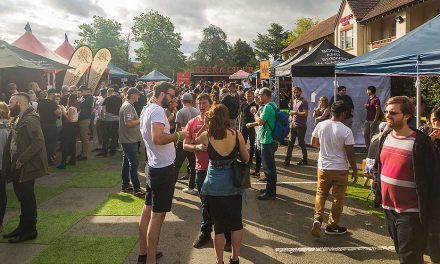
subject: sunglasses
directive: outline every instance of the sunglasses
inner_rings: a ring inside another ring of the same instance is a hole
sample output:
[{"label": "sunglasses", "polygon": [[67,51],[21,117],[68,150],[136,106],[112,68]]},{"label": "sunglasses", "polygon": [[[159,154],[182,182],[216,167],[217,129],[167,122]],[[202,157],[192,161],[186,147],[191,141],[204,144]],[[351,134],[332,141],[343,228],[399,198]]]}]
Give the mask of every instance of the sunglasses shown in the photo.
[{"label": "sunglasses", "polygon": [[403,114],[401,113],[397,113],[399,112],[385,110],[384,113],[385,115],[389,115],[388,114],[392,116],[400,114]]}]

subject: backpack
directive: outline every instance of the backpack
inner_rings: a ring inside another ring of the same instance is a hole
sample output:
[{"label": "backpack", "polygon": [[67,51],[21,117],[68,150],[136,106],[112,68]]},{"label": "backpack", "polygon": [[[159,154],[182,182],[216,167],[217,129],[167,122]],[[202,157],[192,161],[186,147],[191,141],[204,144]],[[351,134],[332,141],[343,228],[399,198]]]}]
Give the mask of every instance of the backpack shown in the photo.
[{"label": "backpack", "polygon": [[266,123],[269,127],[272,133],[272,136],[275,141],[283,141],[288,135],[290,131],[289,123],[289,119],[287,113],[280,111],[280,109],[269,103],[274,110],[276,119],[275,120],[275,126],[276,127],[272,128],[267,121]]}]

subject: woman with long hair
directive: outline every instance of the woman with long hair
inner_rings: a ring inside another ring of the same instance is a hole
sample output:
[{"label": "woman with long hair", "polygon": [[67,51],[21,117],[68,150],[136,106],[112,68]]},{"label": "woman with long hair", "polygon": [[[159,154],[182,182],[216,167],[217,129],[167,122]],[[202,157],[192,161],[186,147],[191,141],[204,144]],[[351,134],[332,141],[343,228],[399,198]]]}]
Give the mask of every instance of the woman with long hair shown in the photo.
[{"label": "woman with long hair", "polygon": [[[76,94],[70,94],[68,100],[67,109],[63,113],[63,125],[61,135],[61,139],[62,159],[60,165],[56,168],[61,169],[65,169],[66,165],[76,165],[76,138],[79,130],[78,121],[79,104],[78,99]],[[70,156],[70,160],[67,164],[67,157]]]},{"label": "woman with long hair", "polygon": [[314,126],[315,126],[320,122],[326,120],[330,118],[330,107],[328,98],[325,96],[321,96],[319,100],[318,106],[314,109],[313,115],[314,119]]},{"label": "woman with long hair", "polygon": [[207,196],[207,205],[210,216],[213,222],[215,235],[214,240],[214,245],[218,264],[223,263],[223,254],[225,242],[225,232],[231,231],[232,255],[230,258],[230,263],[235,264],[239,264],[239,257],[242,238],[242,196],[243,190],[234,186],[233,181],[233,171],[230,164],[239,157],[246,163],[249,159],[249,154],[243,136],[239,131],[231,129],[231,127],[228,109],[222,104],[217,104],[212,106],[206,117],[205,124],[198,134],[195,142],[206,145],[209,158],[209,165],[206,177],[200,193]]},{"label": "woman with long hair", "polygon": [[7,104],[4,102],[0,102],[0,233],[2,232],[3,226],[3,221],[5,213],[7,201],[6,190],[6,181],[5,176],[2,172],[2,161],[4,148],[6,144],[9,134],[10,130],[9,121],[9,110]]}]

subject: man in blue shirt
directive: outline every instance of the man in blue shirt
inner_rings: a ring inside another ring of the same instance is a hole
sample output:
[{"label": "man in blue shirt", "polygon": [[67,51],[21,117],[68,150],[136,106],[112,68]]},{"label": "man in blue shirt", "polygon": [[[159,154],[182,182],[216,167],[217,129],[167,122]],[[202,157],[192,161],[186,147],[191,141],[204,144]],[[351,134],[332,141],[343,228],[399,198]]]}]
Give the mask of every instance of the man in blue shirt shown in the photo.
[{"label": "man in blue shirt", "polygon": [[77,160],[87,160],[88,149],[89,141],[89,129],[91,118],[94,101],[94,99],[91,94],[91,90],[87,86],[83,85],[79,88],[81,94],[80,103],[80,107],[81,111],[79,113],[78,120],[80,133],[80,137],[82,144],[82,149],[81,154],[77,158]]}]

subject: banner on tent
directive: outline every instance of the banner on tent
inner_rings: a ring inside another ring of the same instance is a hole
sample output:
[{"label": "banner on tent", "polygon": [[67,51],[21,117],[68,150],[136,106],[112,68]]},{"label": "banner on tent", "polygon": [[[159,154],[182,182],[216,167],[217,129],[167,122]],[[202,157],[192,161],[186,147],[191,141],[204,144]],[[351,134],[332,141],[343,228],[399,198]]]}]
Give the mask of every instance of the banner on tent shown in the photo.
[{"label": "banner on tent", "polygon": [[90,70],[88,82],[88,88],[91,89],[93,94],[94,94],[95,90],[98,85],[100,79],[105,70],[106,70],[107,66],[111,59],[111,55],[110,51],[106,48],[101,48],[103,49],[98,50],[93,59],[93,61],[91,65]]},{"label": "banner on tent", "polygon": [[270,74],[269,76],[270,61],[268,60],[264,60],[260,61],[260,79],[269,79]]},{"label": "banner on tent", "polygon": [[[352,98],[355,108],[353,114],[353,122],[352,129],[356,145],[364,145],[365,143],[363,135],[363,126],[366,116],[366,110],[364,106],[368,99],[368,96],[366,91],[367,87],[372,85],[377,88],[376,94],[380,99],[383,111],[385,105],[385,101],[391,96],[391,78],[386,76],[358,76],[354,77],[337,77],[337,85],[347,87],[347,94]],[[314,127],[313,109],[318,106],[317,105],[321,96],[326,96],[330,100],[333,95],[334,87],[334,77],[294,77],[293,80],[294,85],[302,88],[302,96],[309,102],[309,113],[307,121],[306,143],[310,143],[311,137]]]},{"label": "banner on tent", "polygon": [[81,78],[87,70],[92,62],[93,58],[92,50],[87,46],[81,46],[75,50],[75,51],[72,55],[68,65],[72,68],[67,70],[63,81],[63,85],[71,86],[73,85],[77,85]]}]

